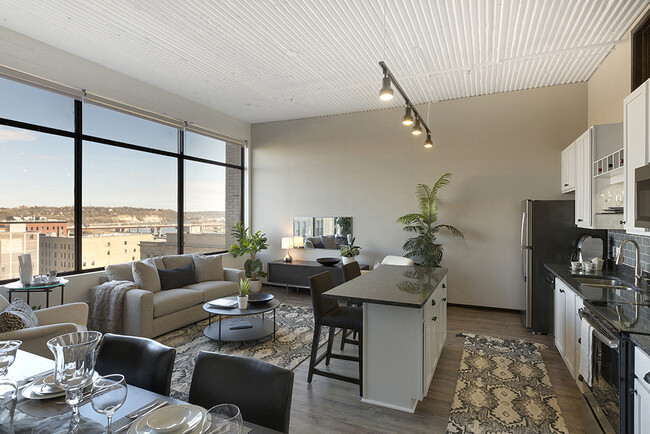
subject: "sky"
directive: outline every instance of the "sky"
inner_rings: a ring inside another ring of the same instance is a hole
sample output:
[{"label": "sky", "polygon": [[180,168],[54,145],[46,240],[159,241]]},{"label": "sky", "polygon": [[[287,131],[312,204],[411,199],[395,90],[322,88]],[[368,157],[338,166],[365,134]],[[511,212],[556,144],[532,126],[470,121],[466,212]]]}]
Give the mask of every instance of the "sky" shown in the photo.
[{"label": "sky", "polygon": [[[74,140],[70,138],[9,127],[0,124],[0,207],[35,206],[72,206],[74,195]],[[91,142],[83,142],[83,206],[124,206],[148,208],[177,209],[177,162],[175,158],[118,148]],[[8,118],[69,131],[73,130],[73,100],[67,97],[0,78],[0,117]],[[94,106],[84,104],[84,133],[92,135],[175,152],[177,145],[177,129]],[[225,211],[225,168],[188,161],[185,168],[185,211]],[[186,146],[195,156],[223,158],[226,143],[194,134],[187,134]]]}]

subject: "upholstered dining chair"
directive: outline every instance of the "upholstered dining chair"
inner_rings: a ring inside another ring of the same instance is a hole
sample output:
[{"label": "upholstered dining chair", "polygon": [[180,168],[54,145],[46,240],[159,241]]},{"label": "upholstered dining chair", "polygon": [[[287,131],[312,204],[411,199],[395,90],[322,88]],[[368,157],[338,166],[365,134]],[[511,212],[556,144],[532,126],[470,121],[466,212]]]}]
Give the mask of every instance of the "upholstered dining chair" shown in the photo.
[{"label": "upholstered dining chair", "polygon": [[[0,333],[0,341],[9,340],[19,340],[23,342],[20,349],[51,359],[55,357],[46,345],[47,341],[57,336],[64,334],[87,330],[88,306],[86,303],[77,302],[36,310],[34,313],[38,320],[38,326],[12,331]],[[7,299],[0,295],[0,312],[4,310],[10,304]]]},{"label": "upholstered dining chair", "polygon": [[97,354],[95,369],[100,375],[117,374],[123,374],[127,383],[169,397],[172,372],[176,354],[176,350],[148,338],[120,335],[108,333],[104,335]]},{"label": "upholstered dining chair", "polygon": [[[308,383],[311,383],[314,374],[349,382],[360,385],[360,394],[362,390],[362,309],[358,307],[346,306],[340,306],[335,298],[326,298],[321,295],[334,287],[332,276],[330,272],[325,272],[309,277],[315,325],[308,374]],[[342,354],[333,354],[332,349],[334,338],[335,328],[356,331],[359,335],[359,353],[358,357]],[[316,368],[324,360],[328,366],[331,358],[359,362],[359,378],[349,377]],[[329,334],[326,352],[318,356],[321,327],[329,327]]]},{"label": "upholstered dining chair", "polygon": [[242,356],[201,351],[197,355],[189,393],[189,402],[209,409],[217,404],[230,403],[238,406],[244,420],[285,433],[289,431],[294,372],[258,359]]},{"label": "upholstered dining chair", "polygon": [[[344,265],[343,264],[342,269],[345,283],[357,277],[361,276],[361,271],[358,262],[355,261]],[[353,332],[349,330],[343,329],[341,333],[341,337],[340,350],[343,351],[346,343],[358,345],[357,336],[359,332]],[[357,302],[348,301],[346,306],[354,306],[361,307],[363,303]],[[353,337],[351,340],[348,336],[353,333]]]},{"label": "upholstered dining chair", "polygon": [[414,266],[414,262],[412,259],[400,256],[388,255],[383,259],[381,264],[384,265],[410,266]]}]

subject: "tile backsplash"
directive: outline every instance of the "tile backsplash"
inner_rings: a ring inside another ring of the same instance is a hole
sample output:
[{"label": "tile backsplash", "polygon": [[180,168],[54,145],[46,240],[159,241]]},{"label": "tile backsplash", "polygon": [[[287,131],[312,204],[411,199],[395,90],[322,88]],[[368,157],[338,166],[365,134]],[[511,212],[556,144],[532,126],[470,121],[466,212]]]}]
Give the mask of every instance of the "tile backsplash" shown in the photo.
[{"label": "tile backsplash", "polygon": [[[608,230],[608,237],[610,249],[609,256],[615,260],[614,247],[618,248],[623,240],[628,237],[633,239],[638,243],[640,252],[640,262],[644,271],[650,273],[650,236],[644,236],[627,234],[624,230]],[[635,250],[633,244],[627,243],[623,249],[623,263],[628,266],[633,267],[635,266]]]}]

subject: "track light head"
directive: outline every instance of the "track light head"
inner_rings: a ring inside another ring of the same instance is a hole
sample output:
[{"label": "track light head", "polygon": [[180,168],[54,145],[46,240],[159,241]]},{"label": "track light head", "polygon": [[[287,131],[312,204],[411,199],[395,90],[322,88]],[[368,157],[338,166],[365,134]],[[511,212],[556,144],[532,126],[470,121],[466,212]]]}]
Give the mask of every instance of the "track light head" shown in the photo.
[{"label": "track light head", "polygon": [[403,117],[402,122],[403,125],[408,126],[412,125],[415,122],[411,113],[411,107],[407,106],[405,110],[405,113]]},{"label": "track light head", "polygon": [[415,121],[415,123],[412,129],[412,134],[418,136],[418,135],[422,134],[422,129],[420,124],[420,120],[418,117]]},{"label": "track light head", "polygon": [[424,144],[424,147],[427,149],[431,149],[433,146],[433,142],[432,142],[430,133],[428,133],[427,136],[427,138]]},{"label": "track light head", "polygon": [[379,96],[382,101],[388,101],[392,100],[394,95],[393,90],[391,87],[391,82],[390,77],[386,76],[385,75],[382,81],[382,87],[379,93]]}]

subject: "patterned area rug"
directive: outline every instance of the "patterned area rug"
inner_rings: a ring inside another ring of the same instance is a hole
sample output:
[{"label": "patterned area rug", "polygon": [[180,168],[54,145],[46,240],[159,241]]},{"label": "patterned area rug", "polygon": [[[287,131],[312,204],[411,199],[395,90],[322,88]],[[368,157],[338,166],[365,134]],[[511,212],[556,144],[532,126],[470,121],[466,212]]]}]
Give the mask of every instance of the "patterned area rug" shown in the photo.
[{"label": "patterned area rug", "polygon": [[[271,336],[260,341],[224,343],[221,349],[221,353],[235,354],[258,358],[282,367],[292,370],[296,367],[310,355],[314,322],[311,308],[287,305],[281,305],[277,308],[276,315],[277,326],[275,342]],[[204,336],[203,331],[208,324],[208,320],[204,320],[158,337],[156,340],[166,345],[176,348],[177,352],[172,379],[172,389],[171,396],[178,399],[187,400],[196,356],[200,350],[219,352],[217,342]],[[324,326],[321,335],[320,345],[326,342],[328,335]]]},{"label": "patterned area rug", "polygon": [[560,411],[556,396],[542,358],[539,345],[527,340],[511,339],[464,334],[465,340],[455,393],[452,405],[447,429],[447,433],[568,433],[565,423]]}]

